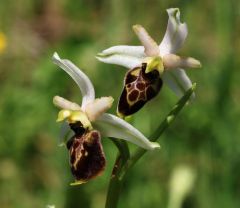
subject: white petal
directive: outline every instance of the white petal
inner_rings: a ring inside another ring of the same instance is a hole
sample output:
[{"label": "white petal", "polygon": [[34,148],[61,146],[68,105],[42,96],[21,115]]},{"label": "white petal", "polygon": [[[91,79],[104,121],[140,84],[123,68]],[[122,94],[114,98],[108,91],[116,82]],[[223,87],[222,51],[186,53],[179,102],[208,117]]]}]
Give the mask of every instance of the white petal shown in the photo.
[{"label": "white petal", "polygon": [[118,117],[111,114],[106,114],[106,113],[99,117],[96,122],[92,125],[94,126],[100,131],[102,135],[106,137],[110,137],[127,140],[145,149],[151,150],[157,148],[161,147],[160,146],[159,144],[155,142],[151,142],[139,131],[131,125]]},{"label": "white petal", "polygon": [[66,143],[74,134],[74,133],[70,128],[69,124],[65,121],[66,122],[63,122],[60,130],[59,141],[59,146],[61,146],[65,144],[66,144]]},{"label": "white petal", "polygon": [[166,32],[164,37],[159,47],[160,47],[160,52],[161,56],[171,53],[176,53],[177,50],[181,48],[187,36],[187,34],[188,32],[186,23],[181,23],[180,20],[180,12],[178,8],[172,8],[167,10],[169,18]]},{"label": "white petal", "polygon": [[201,67],[201,63],[198,60],[191,57],[181,57],[174,54],[168,54],[163,56],[163,62],[165,70],[169,70],[179,68],[199,68]]},{"label": "white petal", "polygon": [[[169,71],[165,71],[165,73],[163,75],[163,80],[179,97],[183,96],[188,89],[192,87],[192,83],[191,81],[184,70],[182,69],[176,69]],[[195,96],[194,92],[191,97],[192,100]]]},{"label": "white petal", "polygon": [[81,110],[81,107],[76,103],[70,101],[62,97],[58,96],[54,96],[53,100],[53,104],[58,107],[62,109],[72,110],[76,111],[74,110]]},{"label": "white petal", "polygon": [[105,50],[101,53],[99,53],[96,57],[98,60],[104,62],[104,63],[115,64],[123,66],[129,69],[131,69],[141,65],[142,61],[145,56],[144,51],[144,47],[142,46],[114,46]]},{"label": "white petal", "polygon": [[111,108],[112,104],[114,100],[112,97],[103,97],[96,99],[92,102],[86,105],[85,111],[90,121],[94,121],[100,116],[104,113],[110,108]]},{"label": "white petal", "polygon": [[57,53],[54,53],[53,58],[53,62],[63,69],[65,72],[69,74],[79,87],[81,91],[83,97],[82,100],[82,108],[84,109],[86,104],[93,101],[95,98],[95,93],[94,88],[90,80],[87,75],[83,73],[80,69],[71,62],[68,60],[64,59],[60,59],[60,58]]},{"label": "white petal", "polygon": [[134,25],[133,28],[134,31],[138,37],[144,47],[145,50],[144,51],[147,56],[157,56],[159,53],[159,48],[157,44],[153,39],[148,33],[145,29],[145,28],[140,25]]}]

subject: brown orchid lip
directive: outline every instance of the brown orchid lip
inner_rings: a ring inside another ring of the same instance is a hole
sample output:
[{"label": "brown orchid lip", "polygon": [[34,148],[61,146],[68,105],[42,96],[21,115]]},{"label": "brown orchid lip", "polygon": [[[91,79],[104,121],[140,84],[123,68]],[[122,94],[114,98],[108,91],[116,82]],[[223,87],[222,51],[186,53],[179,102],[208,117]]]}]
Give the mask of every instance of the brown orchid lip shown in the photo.
[{"label": "brown orchid lip", "polygon": [[137,67],[128,71],[125,76],[124,85],[124,87],[118,103],[118,114],[122,117],[128,116],[133,114],[140,110],[145,104],[156,96],[159,92],[162,86],[162,80],[158,71],[159,70],[152,70],[151,72],[145,73],[146,68],[147,64],[143,62],[142,67]]},{"label": "brown orchid lip", "polygon": [[105,169],[106,161],[101,142],[101,137],[99,132],[95,130],[84,129],[81,122],[77,122],[70,125],[71,129],[76,133],[67,143],[67,147],[69,151],[69,155],[70,159],[69,160],[72,173],[76,180],[73,185],[84,183],[96,177],[102,173]]}]

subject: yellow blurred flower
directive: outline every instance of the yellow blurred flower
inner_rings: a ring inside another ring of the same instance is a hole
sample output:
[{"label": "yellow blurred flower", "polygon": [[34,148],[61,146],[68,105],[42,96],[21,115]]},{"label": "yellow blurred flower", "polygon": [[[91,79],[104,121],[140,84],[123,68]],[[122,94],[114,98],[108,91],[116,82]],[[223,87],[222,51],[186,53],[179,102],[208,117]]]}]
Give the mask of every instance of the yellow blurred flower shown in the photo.
[{"label": "yellow blurred flower", "polygon": [[4,53],[5,48],[6,50],[7,42],[6,37],[4,33],[0,32],[0,55],[3,51]]}]

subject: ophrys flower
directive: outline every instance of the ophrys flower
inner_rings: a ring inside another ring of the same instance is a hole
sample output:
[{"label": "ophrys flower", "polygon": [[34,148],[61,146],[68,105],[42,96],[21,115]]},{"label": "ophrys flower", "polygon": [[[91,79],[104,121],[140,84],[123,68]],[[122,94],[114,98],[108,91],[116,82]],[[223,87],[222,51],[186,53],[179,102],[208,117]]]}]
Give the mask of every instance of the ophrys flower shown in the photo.
[{"label": "ophrys flower", "polygon": [[131,125],[125,121],[111,114],[104,113],[111,107],[113,101],[113,97],[103,97],[95,99],[95,90],[90,80],[81,70],[68,60],[61,59],[56,52],[53,56],[53,62],[63,69],[67,73],[69,74],[79,87],[83,97],[81,106],[58,96],[53,97],[53,103],[61,109],[58,115],[57,121],[62,121],[66,120],[70,128],[74,131],[74,135],[66,144],[69,150],[71,170],[76,180],[77,184],[86,182],[100,174],[104,170],[105,164],[105,157],[101,143],[101,135],[104,137],[109,137],[123,139],[131,142],[141,147],[149,150],[160,147],[158,143],[150,142],[144,135]]},{"label": "ophrys flower", "polygon": [[175,54],[182,46],[187,36],[187,27],[186,23],[181,23],[180,18],[180,11],[176,8],[172,8],[167,10],[169,17],[167,29],[162,41],[159,46],[141,25],[134,25],[133,29],[143,46],[126,46],[122,45],[110,47],[97,55],[98,60],[106,63],[122,65],[130,70],[126,73],[124,83],[124,88],[118,104],[118,112],[120,116],[127,116],[136,112],[147,102],[156,96],[160,90],[164,81],[178,96],[182,96],[192,85],[192,84],[186,73],[182,68],[199,68],[201,65],[199,61],[190,57],[184,58]]}]

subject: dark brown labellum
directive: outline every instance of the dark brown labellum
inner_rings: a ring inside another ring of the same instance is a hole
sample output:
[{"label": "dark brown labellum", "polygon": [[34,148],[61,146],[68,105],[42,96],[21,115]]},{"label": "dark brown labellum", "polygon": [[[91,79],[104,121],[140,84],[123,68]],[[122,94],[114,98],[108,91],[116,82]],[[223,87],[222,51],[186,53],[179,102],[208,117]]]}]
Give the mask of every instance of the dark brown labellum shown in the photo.
[{"label": "dark brown labellum", "polygon": [[162,80],[158,71],[159,70],[154,70],[148,73],[145,73],[146,68],[146,64],[144,63],[143,62],[142,67],[138,67],[130,70],[126,73],[124,82],[124,86],[118,105],[118,112],[122,117],[128,116],[133,114],[142,108],[145,104],[146,103],[153,98],[158,94],[162,86]]},{"label": "dark brown labellum", "polygon": [[77,182],[83,183],[101,174],[105,167],[106,161],[101,142],[101,137],[99,132],[95,130],[90,130],[92,131],[87,130],[82,135],[78,135],[76,134],[72,139],[71,138],[67,144],[68,150],[69,148],[70,161],[71,171]]},{"label": "dark brown labellum", "polygon": [[71,129],[73,130],[76,136],[80,136],[84,134],[86,130],[83,126],[81,122],[80,121],[76,121],[78,122],[72,123],[69,124]]}]

